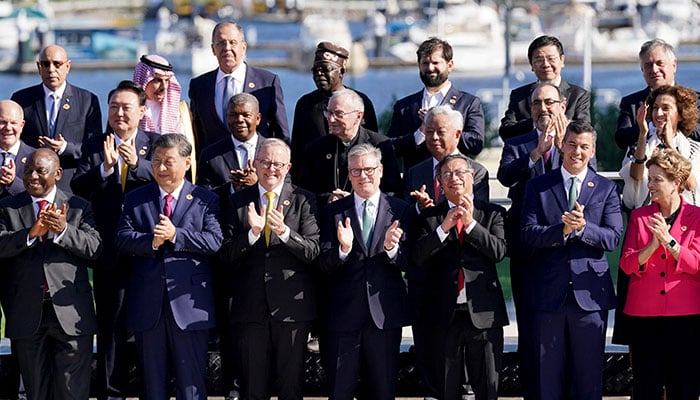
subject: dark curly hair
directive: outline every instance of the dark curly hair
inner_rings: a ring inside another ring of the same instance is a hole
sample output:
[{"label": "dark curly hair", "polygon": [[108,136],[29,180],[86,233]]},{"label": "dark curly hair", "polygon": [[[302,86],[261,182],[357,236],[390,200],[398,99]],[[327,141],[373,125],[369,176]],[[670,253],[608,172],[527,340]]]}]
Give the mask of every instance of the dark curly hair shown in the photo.
[{"label": "dark curly hair", "polygon": [[[692,89],[676,85],[675,86],[663,85],[652,91],[646,101],[651,110],[657,97],[664,94],[669,95],[675,98],[680,120],[678,124],[678,128],[685,136],[689,136],[696,128],[700,114],[697,108],[697,100],[698,96],[696,91]],[[649,112],[648,119],[652,118]]]}]

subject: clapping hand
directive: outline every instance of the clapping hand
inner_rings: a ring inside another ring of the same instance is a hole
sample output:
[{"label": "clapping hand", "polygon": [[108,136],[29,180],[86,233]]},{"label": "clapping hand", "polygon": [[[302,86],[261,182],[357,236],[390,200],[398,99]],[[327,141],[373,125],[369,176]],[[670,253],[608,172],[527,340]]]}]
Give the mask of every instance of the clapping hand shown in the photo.
[{"label": "clapping hand", "polygon": [[416,198],[417,203],[420,210],[423,210],[430,207],[434,207],[434,203],[432,199],[429,195],[426,190],[426,185],[422,185],[419,190],[415,190],[410,192],[410,196]]},{"label": "clapping hand", "polygon": [[340,244],[340,248],[343,253],[348,253],[351,251],[354,237],[350,219],[346,217],[344,224],[343,225],[343,221],[338,221],[337,234],[338,240]]}]

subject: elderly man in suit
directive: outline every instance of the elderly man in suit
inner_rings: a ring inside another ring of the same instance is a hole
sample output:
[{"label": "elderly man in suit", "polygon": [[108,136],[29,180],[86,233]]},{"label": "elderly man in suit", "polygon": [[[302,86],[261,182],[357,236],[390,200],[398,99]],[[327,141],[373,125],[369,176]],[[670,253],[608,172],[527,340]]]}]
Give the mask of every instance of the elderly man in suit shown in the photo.
[{"label": "elderly man in suit", "polygon": [[125,322],[125,295],[131,264],[131,257],[117,252],[114,240],[125,194],[154,180],[151,163],[152,145],[158,136],[154,133],[141,131],[138,125],[144,113],[146,95],[141,86],[131,81],[122,81],[110,92],[108,122],[114,133],[95,135],[87,139],[83,145],[81,161],[71,183],[74,192],[92,202],[97,228],[104,242],[104,248],[98,262],[101,267],[94,272],[95,299],[99,329],[97,340],[97,387],[95,392],[99,400],[124,398],[128,392],[128,373],[129,369],[127,343],[128,335]]},{"label": "elderly man in suit", "polygon": [[425,144],[426,138],[420,128],[425,115],[429,109],[438,105],[449,105],[462,114],[464,122],[458,147],[460,152],[474,157],[481,152],[484,144],[484,115],[480,99],[473,95],[455,88],[448,78],[454,64],[452,46],[447,42],[437,38],[431,38],[420,44],[417,55],[420,78],[424,85],[423,89],[399,100],[394,104],[391,124],[387,134],[391,139],[398,156],[403,158],[404,171],[408,171],[413,166],[430,157]]},{"label": "elderly man in suit", "polygon": [[1,300],[7,319],[5,335],[12,340],[13,353],[17,354],[22,377],[29,399],[88,399],[92,357],[92,338],[97,329],[88,270],[101,251],[101,239],[96,229],[90,204],[85,200],[57,188],[56,183],[63,177],[58,155],[51,149],[38,149],[30,156],[24,169],[23,180],[26,191],[0,201],[0,257],[5,258],[3,269],[4,279],[9,282]]},{"label": "elderly man in suit", "polygon": [[191,108],[194,118],[195,133],[198,148],[203,148],[229,135],[226,124],[226,106],[232,95],[244,92],[252,94],[258,99],[261,118],[258,130],[262,136],[279,138],[289,142],[288,125],[282,88],[278,76],[266,70],[251,66],[245,61],[247,45],[242,28],[238,24],[228,21],[218,23],[213,30],[211,48],[219,64],[218,68],[193,79],[190,83],[188,96],[191,102]]},{"label": "elderly man in suit", "polygon": [[274,371],[277,394],[282,399],[302,399],[306,342],[312,320],[316,318],[316,302],[311,262],[319,255],[319,232],[314,194],[284,181],[290,169],[290,148],[280,139],[270,138],[261,143],[254,164],[259,176],[258,184],[240,191],[231,196],[226,219],[225,240],[221,253],[227,265],[236,269],[227,284],[233,286],[233,305],[230,317],[234,323],[241,356],[242,396],[247,399],[270,399],[270,371]]},{"label": "elderly man in suit", "polygon": [[192,147],[183,134],[161,135],[153,145],[152,165],[155,182],[131,191],[125,196],[124,209],[117,229],[115,241],[118,251],[132,255],[134,259],[128,288],[127,311],[127,328],[134,332],[146,399],[169,399],[169,373],[171,369],[175,379],[176,395],[177,400],[206,399],[207,346],[209,329],[214,326],[214,305],[209,258],[219,250],[223,239],[219,223],[219,199],[214,193],[190,183],[183,178],[191,164],[190,156]]},{"label": "elderly man in suit", "polygon": [[11,98],[23,107],[26,122],[23,140],[29,145],[36,148],[43,147],[52,149],[59,155],[61,166],[64,172],[63,177],[58,183],[60,188],[65,191],[70,191],[70,182],[81,157],[81,147],[84,140],[91,136],[102,132],[102,119],[99,102],[96,95],[84,89],[72,85],[66,81],[71,65],[65,49],[56,45],[50,45],[40,51],[37,67],[43,83],[14,92]]},{"label": "elderly man in suit", "polygon": [[523,207],[521,241],[535,251],[523,270],[525,304],[532,309],[531,329],[535,352],[533,362],[535,378],[533,394],[535,398],[545,400],[561,399],[570,396],[577,400],[602,398],[602,375],[608,310],[616,306],[616,297],[605,253],[614,250],[618,245],[622,231],[622,219],[619,193],[615,184],[589,168],[588,163],[595,151],[596,132],[588,123],[576,121],[569,125],[562,147],[562,167],[528,181]]},{"label": "elderly man in suit", "polygon": [[12,100],[2,100],[0,103],[0,158],[0,192],[0,199],[18,194],[25,190],[22,180],[24,168],[28,158],[35,150],[33,147],[29,146],[22,141],[21,137],[25,123],[23,111],[21,106]]},{"label": "elderly man in suit", "polygon": [[413,251],[416,268],[425,268],[425,290],[428,294],[420,306],[429,328],[428,339],[419,344],[429,346],[428,352],[432,354],[432,363],[428,369],[442,390],[436,397],[446,399],[461,399],[462,372],[465,366],[477,399],[497,399],[498,378],[503,352],[503,326],[509,323],[496,266],[505,256],[506,246],[503,223],[505,212],[503,208],[475,198],[473,192],[474,171],[471,167],[471,161],[459,153],[444,157],[437,165],[438,174],[446,199],[421,214],[416,222]]},{"label": "elderly man in suit", "polygon": [[348,174],[352,184],[353,193],[330,204],[325,210],[320,266],[325,275],[327,294],[324,323],[325,332],[323,345],[329,386],[329,397],[338,400],[352,399],[360,376],[366,379],[367,397],[376,400],[394,399],[402,327],[408,325],[408,309],[406,289],[402,276],[407,267],[408,259],[405,229],[410,229],[413,215],[413,208],[402,200],[387,195],[378,189],[383,176],[382,153],[377,147],[364,143],[353,147],[348,154]]},{"label": "elderly man in suit", "polygon": [[582,120],[590,123],[590,95],[585,89],[567,82],[561,76],[561,72],[564,67],[565,56],[562,43],[556,37],[544,35],[533,40],[528,48],[528,60],[532,70],[538,81],[514,89],[511,93],[508,107],[503,118],[499,130],[499,135],[504,140],[531,132],[534,125],[534,119],[531,113],[531,94],[538,84],[549,82],[558,87],[562,97],[566,102],[566,112],[558,117],[564,126],[570,120]]},{"label": "elderly man in suit", "polygon": [[352,187],[348,168],[349,158],[348,153],[353,146],[365,143],[378,147],[381,151],[384,177],[380,182],[382,191],[392,194],[401,194],[402,182],[395,153],[392,145],[388,138],[361,126],[364,110],[364,104],[361,97],[354,91],[347,89],[343,89],[333,93],[330,99],[325,114],[329,124],[330,135],[318,139],[307,147],[302,169],[303,173],[297,183],[304,188],[316,193],[320,206],[349,195]]}]

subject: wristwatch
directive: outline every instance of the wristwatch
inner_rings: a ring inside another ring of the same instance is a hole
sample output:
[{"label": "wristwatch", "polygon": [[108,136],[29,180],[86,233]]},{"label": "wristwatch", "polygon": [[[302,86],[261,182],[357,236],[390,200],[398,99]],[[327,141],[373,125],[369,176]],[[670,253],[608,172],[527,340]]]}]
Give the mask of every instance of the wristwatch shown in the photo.
[{"label": "wristwatch", "polygon": [[667,249],[671,249],[675,247],[677,245],[677,241],[676,243],[675,239],[671,239],[665,246]]}]

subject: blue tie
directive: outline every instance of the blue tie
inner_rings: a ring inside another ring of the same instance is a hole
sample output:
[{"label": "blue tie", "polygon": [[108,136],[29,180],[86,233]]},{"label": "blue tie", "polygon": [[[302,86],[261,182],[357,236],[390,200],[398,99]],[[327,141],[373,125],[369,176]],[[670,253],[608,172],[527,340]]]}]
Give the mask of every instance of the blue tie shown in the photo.
[{"label": "blue tie", "polygon": [[52,93],[49,96],[49,119],[48,121],[50,134],[52,138],[55,137],[55,131],[59,102],[56,95]]}]

